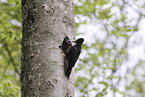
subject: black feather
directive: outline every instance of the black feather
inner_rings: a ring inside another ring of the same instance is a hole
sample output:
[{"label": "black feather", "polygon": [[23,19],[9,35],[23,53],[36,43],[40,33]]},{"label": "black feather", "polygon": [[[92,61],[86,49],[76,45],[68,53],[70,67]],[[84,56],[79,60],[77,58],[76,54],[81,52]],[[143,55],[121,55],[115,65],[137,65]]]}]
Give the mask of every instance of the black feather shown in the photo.
[{"label": "black feather", "polygon": [[66,75],[68,79],[70,75],[73,67],[74,67],[77,60],[81,52],[81,46],[84,41],[84,40],[85,39],[82,38],[78,39],[74,42],[76,42],[76,45],[72,46],[70,50],[64,54],[67,56],[68,60],[68,65]]},{"label": "black feather", "polygon": [[66,36],[63,41],[61,46],[59,46],[62,50],[64,53],[68,52],[72,46],[72,44],[68,37]]},{"label": "black feather", "polygon": [[64,59],[64,70],[65,74],[66,74],[68,66],[68,57],[66,55],[67,52],[71,49],[72,45],[72,44],[68,37],[66,36],[63,41],[62,43],[63,44],[59,46],[62,50],[63,51]]}]

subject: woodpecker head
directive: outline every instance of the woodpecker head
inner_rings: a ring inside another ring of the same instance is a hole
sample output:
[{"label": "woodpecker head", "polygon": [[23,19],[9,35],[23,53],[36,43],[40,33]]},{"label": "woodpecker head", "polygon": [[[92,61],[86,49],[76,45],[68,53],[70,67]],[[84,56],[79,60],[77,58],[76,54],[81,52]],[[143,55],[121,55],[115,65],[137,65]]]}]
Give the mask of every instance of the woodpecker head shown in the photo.
[{"label": "woodpecker head", "polygon": [[67,45],[72,45],[72,44],[68,37],[66,36],[63,41],[63,42],[69,44]]},{"label": "woodpecker head", "polygon": [[73,41],[77,44],[76,45],[80,46],[84,41],[84,39],[82,38],[77,39],[76,41]]}]

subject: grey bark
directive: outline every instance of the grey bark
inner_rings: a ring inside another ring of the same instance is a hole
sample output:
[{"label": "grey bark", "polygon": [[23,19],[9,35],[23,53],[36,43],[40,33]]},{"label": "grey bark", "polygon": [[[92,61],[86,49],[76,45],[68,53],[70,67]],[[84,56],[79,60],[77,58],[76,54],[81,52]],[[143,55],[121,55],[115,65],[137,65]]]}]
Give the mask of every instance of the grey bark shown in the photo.
[{"label": "grey bark", "polygon": [[24,97],[74,97],[74,77],[72,73],[70,79],[67,79],[64,74],[64,70],[63,55],[60,49],[59,50],[59,45],[62,41],[65,36],[67,35],[70,39],[74,39],[75,33],[74,11],[74,1],[72,0],[22,0],[22,17],[23,21],[22,26],[23,24],[22,37],[22,56],[21,63],[22,61],[21,72],[21,96]]}]

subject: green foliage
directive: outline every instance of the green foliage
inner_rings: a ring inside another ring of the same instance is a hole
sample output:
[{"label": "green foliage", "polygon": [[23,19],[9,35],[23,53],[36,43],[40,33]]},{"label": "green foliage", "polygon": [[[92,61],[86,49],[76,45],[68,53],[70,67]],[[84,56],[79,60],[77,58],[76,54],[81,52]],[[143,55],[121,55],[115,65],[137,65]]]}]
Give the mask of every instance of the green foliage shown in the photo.
[{"label": "green foliage", "polygon": [[[112,97],[118,97],[115,95],[120,94],[125,97],[135,97],[139,95],[141,96],[139,97],[144,97],[145,93],[144,83],[145,81],[143,80],[145,72],[142,70],[143,73],[138,78],[139,74],[136,74],[137,70],[145,67],[143,65],[144,60],[141,63],[139,59],[134,68],[128,66],[128,63],[130,63],[128,52],[129,46],[129,40],[133,34],[139,31],[139,29],[138,24],[141,23],[141,17],[145,15],[139,11],[145,4],[145,2],[144,1],[141,7],[141,5],[134,5],[136,4],[140,2],[139,0],[133,0],[133,5],[137,7],[134,8],[131,3],[127,1],[113,0],[115,1],[109,0],[79,0],[75,5],[75,11],[76,17],[79,21],[76,25],[77,28],[80,29],[79,27],[83,25],[93,24],[100,27],[99,30],[100,33],[105,34],[105,38],[101,40],[102,39],[100,39],[94,35],[95,36],[90,39],[94,38],[95,40],[95,44],[94,42],[90,45],[84,44],[82,48],[84,48],[82,52],[84,56],[83,57],[80,61],[77,69],[76,68],[76,72],[85,72],[82,76],[81,78],[81,75],[77,76],[76,81],[76,88],[80,91],[81,97],[90,97],[91,92],[95,91],[96,95],[91,96],[92,97],[109,97],[107,96],[111,90],[112,94]],[[129,8],[138,15],[138,16],[131,18],[129,15]],[[133,76],[134,80],[129,79],[128,76]],[[131,94],[132,89],[136,93],[132,94]],[[80,19],[85,17],[89,17],[87,19],[82,19],[84,20]],[[85,37],[85,33],[82,32],[78,35],[83,34]],[[132,24],[132,21],[136,21],[135,24]],[[120,87],[124,87],[124,90],[121,90]],[[93,53],[89,52],[93,49]],[[86,20],[89,18],[90,20],[91,21]],[[120,70],[125,69],[122,71]],[[142,77],[142,80],[138,80],[141,79]],[[98,34],[98,32],[95,33]],[[91,84],[91,89],[90,87]]]},{"label": "green foliage", "polygon": [[0,85],[0,97],[20,97],[20,86],[18,86],[14,84],[9,81],[5,81],[7,82],[2,82]]},{"label": "green foliage", "polygon": [[[20,97],[20,79],[19,81],[20,75],[20,61],[21,53],[20,55],[21,41],[21,20],[22,22],[21,15],[21,4],[20,0],[6,0],[9,2],[0,2],[0,39],[0,76],[0,97]],[[16,24],[20,23],[19,24],[19,25]]]}]

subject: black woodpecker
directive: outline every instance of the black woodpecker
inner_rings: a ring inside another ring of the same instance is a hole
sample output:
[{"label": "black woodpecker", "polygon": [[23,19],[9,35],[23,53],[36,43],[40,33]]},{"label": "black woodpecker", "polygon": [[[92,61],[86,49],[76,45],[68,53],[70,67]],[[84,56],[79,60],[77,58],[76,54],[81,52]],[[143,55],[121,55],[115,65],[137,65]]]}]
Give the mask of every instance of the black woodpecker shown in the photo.
[{"label": "black woodpecker", "polygon": [[63,44],[59,46],[62,50],[64,54],[69,51],[72,46],[72,44],[68,37],[66,36],[63,41],[62,43]]},{"label": "black woodpecker", "polygon": [[73,46],[71,46],[70,50],[65,53],[66,57],[67,55],[68,63],[66,75],[68,79],[70,75],[73,67],[74,67],[77,60],[81,52],[81,46],[84,41],[84,39],[82,38],[80,38],[76,40],[75,43],[77,43]]},{"label": "black woodpecker", "polygon": [[63,41],[61,45],[58,46],[61,48],[61,49],[63,53],[64,59],[64,72],[66,76],[68,65],[68,57],[66,55],[67,52],[69,52],[70,48],[71,50],[72,44],[68,37],[66,36]]}]

